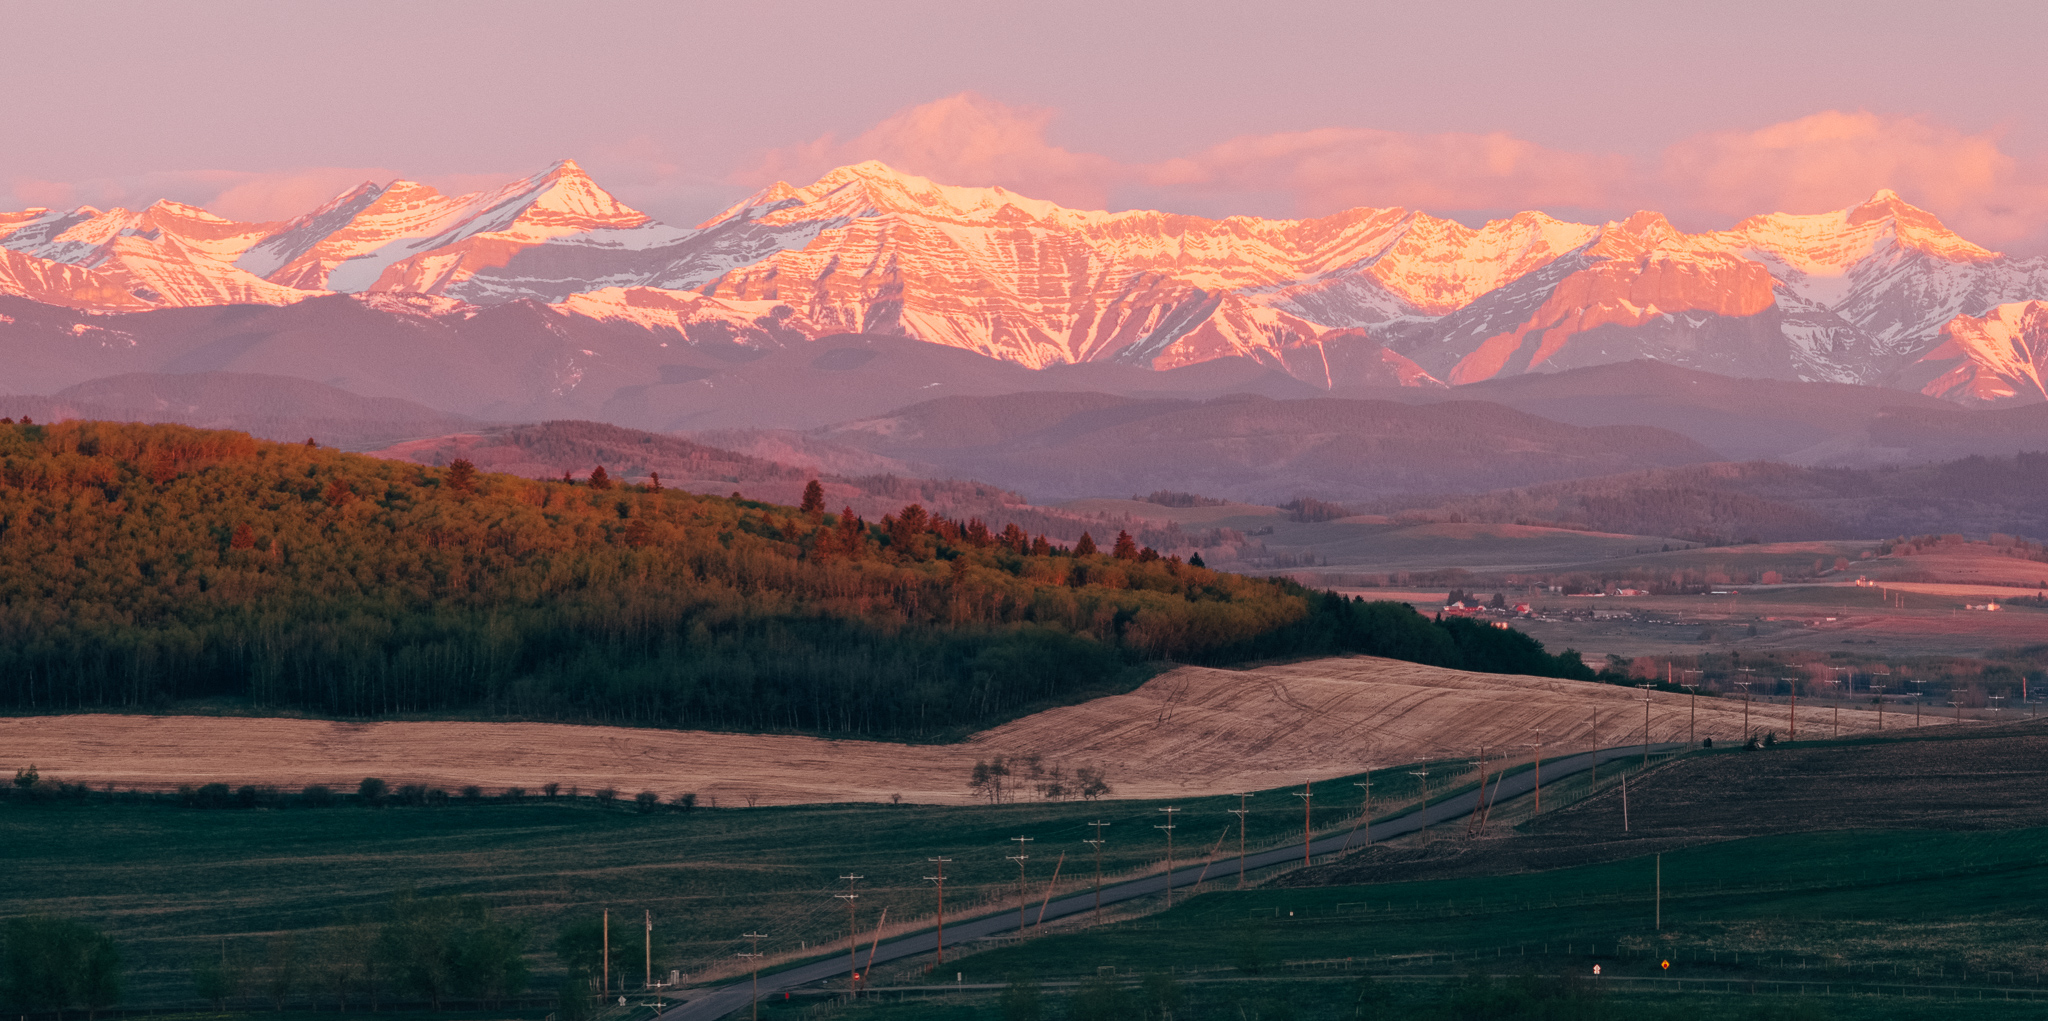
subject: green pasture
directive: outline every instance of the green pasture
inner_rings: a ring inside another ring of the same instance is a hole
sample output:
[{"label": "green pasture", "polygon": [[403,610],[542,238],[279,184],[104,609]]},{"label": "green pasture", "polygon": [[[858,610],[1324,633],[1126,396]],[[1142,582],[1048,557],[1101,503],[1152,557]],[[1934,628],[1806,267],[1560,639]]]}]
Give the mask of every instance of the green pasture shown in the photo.
[{"label": "green pasture", "polygon": [[[1125,976],[1170,968],[1186,976],[1290,976],[1301,979],[1370,973],[1403,984],[1432,974],[1587,974],[1598,963],[1606,976],[1884,986],[1943,987],[2041,992],[2048,935],[2048,830],[1961,833],[1844,831],[1754,838],[1684,848],[1662,854],[1661,929],[1656,898],[1659,858],[1653,856],[1545,873],[1376,885],[1211,892],[1151,918],[1001,946],[948,965],[971,982],[995,982],[1018,973],[1074,981],[1110,969]],[[1844,1017],[1913,1015],[1842,1013]]]},{"label": "green pasture", "polygon": [[[1106,822],[1101,859],[1105,881],[1161,863],[1167,853],[1161,808],[1175,806],[1175,860],[1236,851],[1235,797],[1086,802],[1020,801],[991,806],[833,805],[639,812],[624,802],[605,809],[588,798],[373,808],[191,809],[163,800],[128,801],[96,794],[83,802],[14,800],[0,806],[0,845],[8,848],[0,917],[44,913],[81,920],[112,935],[128,960],[129,1003],[177,1002],[189,997],[191,964],[226,949],[254,957],[273,933],[317,934],[355,912],[371,912],[398,891],[478,897],[528,930],[529,955],[538,974],[557,970],[549,948],[561,925],[611,909],[615,925],[636,925],[651,911],[668,966],[691,974],[745,949],[740,933],[766,932],[761,950],[777,956],[846,938],[845,874],[859,874],[860,924],[870,928],[886,906],[892,923],[930,913],[935,908],[931,857],[947,857],[947,914],[982,913],[1016,892],[1015,836],[1029,836],[1025,877],[1037,898],[1058,866],[1062,892],[1072,893],[1093,879],[1092,821]],[[1302,803],[1288,791],[1268,791],[1250,797],[1246,842],[1251,850],[1299,838]],[[1362,795],[1348,778],[1317,785],[1315,824],[1320,833],[1352,824]],[[1407,765],[1373,772],[1375,809],[1396,812],[1419,792]],[[1433,763],[1432,793],[1468,763]]]}]

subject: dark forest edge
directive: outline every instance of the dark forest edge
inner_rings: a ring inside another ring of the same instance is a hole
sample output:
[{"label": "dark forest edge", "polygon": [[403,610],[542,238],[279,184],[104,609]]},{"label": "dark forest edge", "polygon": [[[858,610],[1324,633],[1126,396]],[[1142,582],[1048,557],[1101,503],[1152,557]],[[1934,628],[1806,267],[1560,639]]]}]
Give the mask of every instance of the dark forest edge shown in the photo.
[{"label": "dark forest edge", "polygon": [[1521,632],[1308,589],[1290,580],[1242,577],[1161,556],[1120,535],[1099,552],[1090,536],[1068,549],[1014,527],[943,519],[914,504],[873,524],[811,498],[798,508],[616,483],[597,472],[589,482],[542,481],[477,472],[464,462],[436,468],[181,426],[70,421],[54,425],[0,422],[0,704],[16,712],[165,709],[181,699],[246,698],[258,709],[362,718],[433,714],[933,740],[956,736],[1038,709],[1131,689],[1168,663],[1224,665],[1364,653],[1463,670],[1593,679],[1575,652],[1552,655]]}]

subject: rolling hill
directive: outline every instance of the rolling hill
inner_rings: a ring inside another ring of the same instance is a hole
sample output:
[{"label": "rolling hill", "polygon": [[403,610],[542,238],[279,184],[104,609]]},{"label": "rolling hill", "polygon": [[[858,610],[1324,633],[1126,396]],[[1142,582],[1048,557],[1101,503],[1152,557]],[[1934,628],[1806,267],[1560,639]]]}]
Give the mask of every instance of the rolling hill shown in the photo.
[{"label": "rolling hill", "polygon": [[1720,460],[1718,453],[1674,433],[1660,429],[1568,426],[1484,401],[1415,405],[1396,401],[1325,398],[1281,400],[1246,395],[1207,400],[1127,398],[1098,393],[1028,393],[989,398],[940,398],[886,415],[836,425],[814,434],[828,441],[984,479],[1044,499],[1183,489],[1258,503],[1279,503],[1303,494],[1329,499],[1360,499],[1400,493],[1473,491],[1636,468]]}]

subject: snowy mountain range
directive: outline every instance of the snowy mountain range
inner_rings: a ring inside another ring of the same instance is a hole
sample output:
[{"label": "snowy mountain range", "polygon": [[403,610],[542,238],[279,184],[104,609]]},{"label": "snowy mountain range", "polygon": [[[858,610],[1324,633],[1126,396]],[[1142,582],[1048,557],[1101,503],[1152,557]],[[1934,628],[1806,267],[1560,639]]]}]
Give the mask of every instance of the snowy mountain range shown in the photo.
[{"label": "snowy mountain range", "polygon": [[[1644,358],[1726,375],[1891,386],[1974,405],[2048,401],[2034,350],[2048,342],[2048,259],[2013,259],[1974,245],[1888,190],[1836,213],[1758,215],[1722,231],[1686,234],[1653,212],[1595,226],[1528,212],[1475,227],[1400,208],[1356,208],[1318,219],[1202,218],[1150,211],[1082,212],[992,188],[946,186],[871,162],[843,167],[802,188],[777,183],[694,229],[664,225],[616,200],[572,161],[494,190],[450,197],[415,182],[365,183],[292,220],[245,224],[166,200],[141,209],[0,212],[0,294],[70,311],[68,316],[0,314],[0,347],[35,343],[33,379],[0,380],[0,390],[69,385],[110,372],[180,370],[143,349],[166,332],[164,310],[345,301],[360,306],[314,366],[235,363],[266,340],[209,349],[184,369],[267,371],[338,383],[351,377],[347,336],[436,328],[485,353],[484,323],[516,320],[537,336],[523,349],[534,394],[560,396],[600,378],[619,391],[690,383],[696,370],[674,364],[686,348],[729,360],[839,334],[898,335],[1036,369],[1095,362],[1164,371],[1227,358],[1263,364],[1319,388],[1455,385]],[[321,315],[265,318],[263,329],[318,333]],[[185,320],[179,358],[194,358],[198,320]]]}]

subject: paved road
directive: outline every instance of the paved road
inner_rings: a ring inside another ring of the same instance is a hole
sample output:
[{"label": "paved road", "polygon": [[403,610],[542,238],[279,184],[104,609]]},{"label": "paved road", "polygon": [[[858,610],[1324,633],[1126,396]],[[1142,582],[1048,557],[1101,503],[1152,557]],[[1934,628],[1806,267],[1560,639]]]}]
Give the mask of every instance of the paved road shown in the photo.
[{"label": "paved road", "polygon": [[[1221,860],[1102,887],[1101,902],[1110,904],[1164,892],[1169,882],[1175,889],[1196,885],[1213,870],[1218,876],[1235,869],[1235,861]],[[1371,840],[1384,840],[1468,815],[1480,801],[1477,789],[1369,826]],[[751,993],[750,981],[742,980],[663,1012],[658,1021],[713,1021],[748,1005]],[[828,958],[760,977],[760,992],[763,997],[801,986],[846,975],[848,964],[844,958]],[[947,925],[944,942],[949,947],[1017,929],[1018,913],[1010,911]],[[1596,761],[1602,763],[1643,755],[1642,744],[1575,755],[1543,763],[1542,774],[1555,781],[1589,769]],[[872,956],[873,963],[885,963],[935,950],[935,932],[925,931],[881,943]],[[1245,868],[1256,869],[1301,859],[1305,854],[1301,842],[1246,855]],[[1049,921],[1090,911],[1095,903],[1093,890],[1049,902],[1043,916]],[[1333,854],[1366,843],[1364,833],[1334,835],[1314,840],[1307,851],[1313,855]],[[1504,799],[1533,791],[1536,773],[1524,770],[1502,780],[1498,797]],[[1650,750],[1659,754],[1681,748],[1679,744],[1654,744]]]}]

